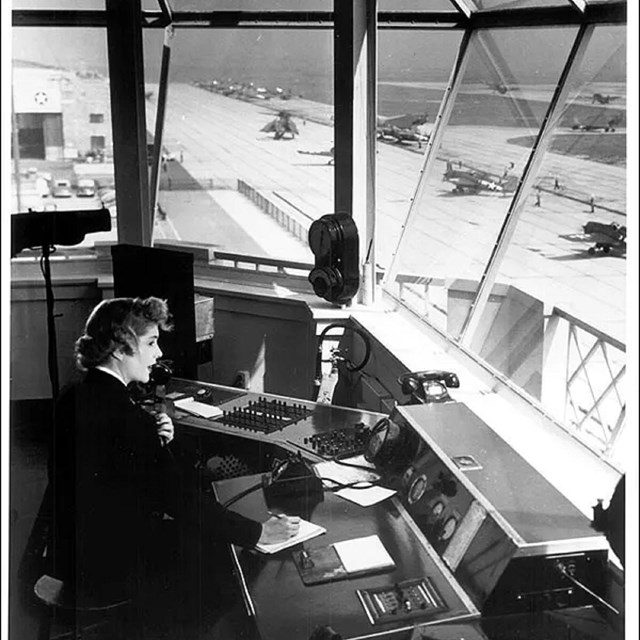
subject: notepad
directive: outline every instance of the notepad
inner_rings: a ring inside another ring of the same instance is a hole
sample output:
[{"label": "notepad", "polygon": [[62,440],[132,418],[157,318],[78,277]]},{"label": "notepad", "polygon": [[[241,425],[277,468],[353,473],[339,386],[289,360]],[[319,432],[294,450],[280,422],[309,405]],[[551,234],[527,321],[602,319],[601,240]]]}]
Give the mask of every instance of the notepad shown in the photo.
[{"label": "notepad", "polygon": [[176,408],[197,416],[207,418],[218,417],[224,414],[223,412],[219,407],[199,402],[190,396],[173,402]]},{"label": "notepad", "polygon": [[364,537],[340,542],[324,547],[316,547],[293,553],[293,560],[304,584],[309,586],[359,577],[370,574],[395,569],[395,563],[384,547],[377,535]]},{"label": "notepad", "polygon": [[377,535],[363,537],[334,543],[333,546],[344,568],[349,576],[394,568],[395,564],[392,558],[387,551]]},{"label": "notepad", "polygon": [[323,527],[300,518],[300,527],[298,533],[294,536],[280,543],[272,544],[257,544],[255,548],[259,551],[266,554],[273,554],[326,533],[326,529]]}]

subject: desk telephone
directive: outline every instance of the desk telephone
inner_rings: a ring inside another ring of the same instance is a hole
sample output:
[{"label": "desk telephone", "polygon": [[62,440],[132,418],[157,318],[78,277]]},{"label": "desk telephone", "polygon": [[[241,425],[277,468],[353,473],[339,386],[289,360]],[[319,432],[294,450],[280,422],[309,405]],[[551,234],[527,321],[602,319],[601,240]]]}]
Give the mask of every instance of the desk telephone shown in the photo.
[{"label": "desk telephone", "polygon": [[451,400],[447,388],[458,388],[460,384],[457,374],[441,370],[429,370],[425,371],[411,372],[401,375],[398,379],[402,392],[411,397],[403,404],[415,404],[437,402],[445,402]]}]

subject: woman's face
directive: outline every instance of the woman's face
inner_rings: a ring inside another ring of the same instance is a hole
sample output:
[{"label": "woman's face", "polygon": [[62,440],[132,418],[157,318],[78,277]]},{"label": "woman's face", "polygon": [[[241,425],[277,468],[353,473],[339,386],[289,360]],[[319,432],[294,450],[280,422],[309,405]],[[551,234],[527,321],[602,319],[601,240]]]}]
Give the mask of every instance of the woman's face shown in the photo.
[{"label": "woman's face", "polygon": [[122,372],[126,385],[134,381],[144,383],[149,382],[151,366],[162,356],[162,352],[158,345],[159,331],[157,324],[153,324],[141,335],[138,336],[138,345],[133,347],[133,355],[124,354],[122,360]]}]

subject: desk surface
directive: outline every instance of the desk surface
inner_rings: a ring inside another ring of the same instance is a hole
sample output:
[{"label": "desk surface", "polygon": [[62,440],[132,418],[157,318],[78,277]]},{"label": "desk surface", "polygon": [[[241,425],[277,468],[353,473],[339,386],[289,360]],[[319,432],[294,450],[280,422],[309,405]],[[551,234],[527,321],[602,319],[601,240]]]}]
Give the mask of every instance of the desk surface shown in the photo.
[{"label": "desk surface", "polygon": [[[412,527],[406,514],[392,499],[365,509],[325,491],[323,501],[312,510],[311,521],[327,528],[327,533],[303,544],[306,549],[318,548],[339,541],[377,534],[396,563],[394,571],[318,585],[304,586],[291,554],[302,548],[301,544],[270,556],[234,548],[233,553],[243,580],[249,610],[254,614],[260,635],[264,640],[307,639],[317,626],[330,625],[346,639],[372,637],[382,631],[404,635],[416,625],[448,620],[475,619],[479,613],[435,553]],[[406,580],[429,577],[446,604],[446,609],[409,622],[391,622],[378,625],[371,624],[355,590],[390,585]],[[262,491],[256,491],[233,504],[232,509],[254,519],[263,520],[268,517]],[[219,481],[215,488],[222,502],[259,481],[258,475]]]}]

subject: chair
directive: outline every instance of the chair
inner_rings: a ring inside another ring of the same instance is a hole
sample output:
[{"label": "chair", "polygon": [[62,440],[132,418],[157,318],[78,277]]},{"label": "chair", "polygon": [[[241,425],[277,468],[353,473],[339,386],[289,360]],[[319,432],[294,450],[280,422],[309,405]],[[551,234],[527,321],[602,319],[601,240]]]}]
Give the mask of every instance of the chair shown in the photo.
[{"label": "chair", "polygon": [[93,631],[101,627],[109,627],[111,631],[109,638],[116,637],[125,638],[124,631],[125,613],[131,603],[129,599],[121,598],[112,600],[78,601],[72,593],[65,589],[65,584],[59,579],[44,574],[36,582],[34,586],[34,592],[37,599],[47,607],[46,615],[42,618],[39,630],[39,640],[51,640],[52,625],[57,612],[61,613],[60,618],[65,627],[64,636],[80,640],[84,631]]}]

